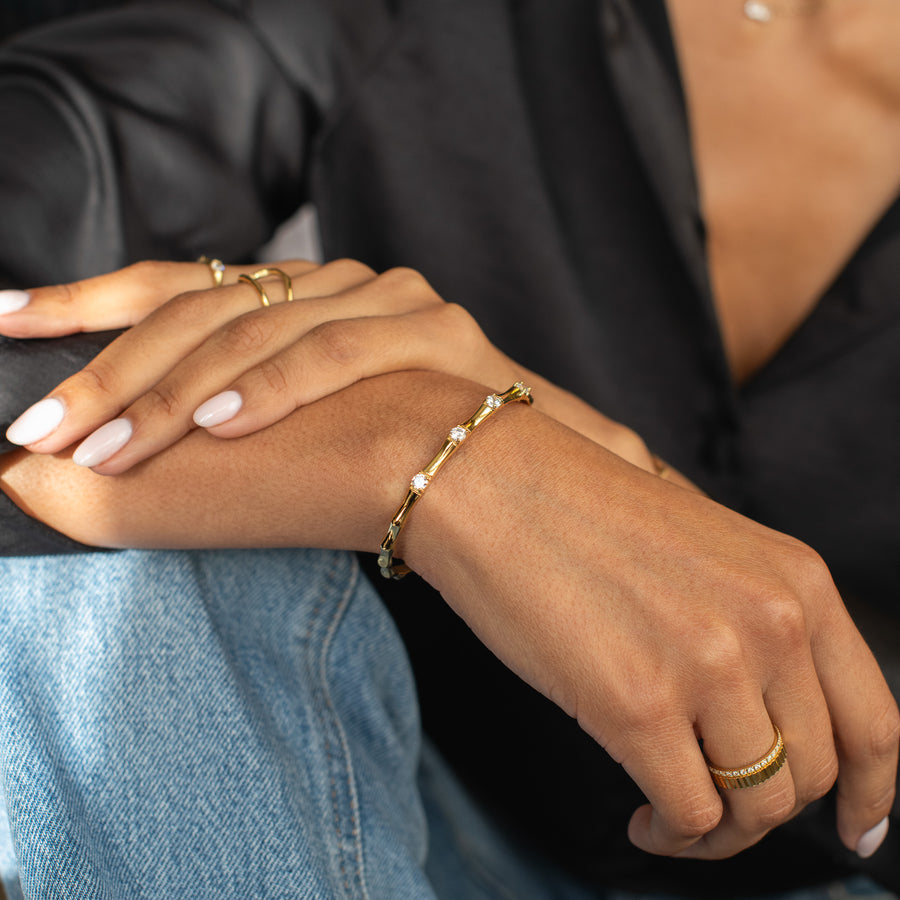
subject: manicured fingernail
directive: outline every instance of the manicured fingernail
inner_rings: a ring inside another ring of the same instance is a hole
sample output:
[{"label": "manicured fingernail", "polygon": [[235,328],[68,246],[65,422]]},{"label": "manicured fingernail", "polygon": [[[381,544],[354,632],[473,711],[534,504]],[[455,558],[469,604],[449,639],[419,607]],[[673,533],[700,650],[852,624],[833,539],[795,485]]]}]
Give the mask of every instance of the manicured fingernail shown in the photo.
[{"label": "manicured fingernail", "polygon": [[193,419],[198,426],[207,428],[216,426],[228,421],[234,417],[242,407],[243,399],[237,391],[229,390],[216,395],[205,402],[194,412]]},{"label": "manicured fingernail", "polygon": [[127,419],[121,418],[107,423],[88,436],[78,447],[73,454],[73,461],[80,466],[91,467],[98,465],[106,461],[127,444],[132,435],[132,425]]},{"label": "manicured fingernail", "polygon": [[61,400],[54,398],[45,398],[29,408],[9,426],[6,436],[11,443],[19,445],[28,445],[48,436],[60,425],[65,415],[65,407]]},{"label": "manicured fingernail", "polygon": [[17,290],[0,290],[0,315],[10,314],[22,310],[30,301],[31,297],[28,292]]},{"label": "manicured fingernail", "polygon": [[864,834],[858,842],[856,851],[858,856],[864,859],[871,857],[878,849],[884,841],[888,830],[889,820],[887,816],[882,821]]}]

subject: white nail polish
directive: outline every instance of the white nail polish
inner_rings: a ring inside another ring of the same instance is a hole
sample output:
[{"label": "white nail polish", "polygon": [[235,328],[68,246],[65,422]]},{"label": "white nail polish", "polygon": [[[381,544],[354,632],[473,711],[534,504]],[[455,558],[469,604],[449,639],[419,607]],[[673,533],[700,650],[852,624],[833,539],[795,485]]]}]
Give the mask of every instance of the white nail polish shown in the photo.
[{"label": "white nail polish", "polygon": [[217,426],[232,419],[242,407],[243,400],[238,392],[232,390],[223,392],[211,398],[198,407],[193,416],[193,420],[198,426],[206,428]]},{"label": "white nail polish", "polygon": [[6,436],[11,443],[23,446],[34,443],[51,434],[61,423],[65,415],[65,407],[61,400],[54,398],[45,398],[29,408],[9,426]]},{"label": "white nail polish", "polygon": [[78,447],[73,454],[73,461],[80,466],[91,467],[98,465],[106,461],[127,444],[132,435],[132,425],[127,419],[121,418],[107,423],[88,436]]},{"label": "white nail polish", "polygon": [[17,290],[0,290],[0,315],[8,314],[20,311],[30,302],[31,297],[28,292]]},{"label": "white nail polish", "polygon": [[887,816],[880,823],[869,830],[861,837],[857,845],[856,851],[858,856],[864,859],[871,857],[878,849],[884,841],[888,830],[889,820]]}]

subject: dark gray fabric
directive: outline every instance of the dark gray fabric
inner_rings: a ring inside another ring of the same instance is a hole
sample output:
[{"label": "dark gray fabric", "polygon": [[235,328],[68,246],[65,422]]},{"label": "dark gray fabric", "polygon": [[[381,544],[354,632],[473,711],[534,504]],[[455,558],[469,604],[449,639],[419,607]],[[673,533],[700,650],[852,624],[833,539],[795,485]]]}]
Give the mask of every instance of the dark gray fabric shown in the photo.
[{"label": "dark gray fabric", "polygon": [[98,552],[96,548],[87,546],[71,539],[38,521],[25,515],[21,511],[5,493],[0,492],[0,529],[4,533],[3,555],[12,556],[35,556]]}]

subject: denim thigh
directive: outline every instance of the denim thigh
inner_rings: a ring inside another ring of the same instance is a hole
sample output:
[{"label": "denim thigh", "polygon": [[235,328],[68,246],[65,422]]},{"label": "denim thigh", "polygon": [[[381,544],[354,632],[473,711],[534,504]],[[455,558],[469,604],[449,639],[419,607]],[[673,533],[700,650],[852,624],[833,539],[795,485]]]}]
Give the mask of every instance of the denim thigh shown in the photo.
[{"label": "denim thigh", "polygon": [[14,896],[19,878],[27,896],[68,898],[333,898],[433,898],[422,868],[428,839],[416,782],[420,724],[405,651],[391,621],[350,553],[296,550],[249,551],[137,552],[0,560],[0,765],[10,826],[4,854],[7,890]]}]

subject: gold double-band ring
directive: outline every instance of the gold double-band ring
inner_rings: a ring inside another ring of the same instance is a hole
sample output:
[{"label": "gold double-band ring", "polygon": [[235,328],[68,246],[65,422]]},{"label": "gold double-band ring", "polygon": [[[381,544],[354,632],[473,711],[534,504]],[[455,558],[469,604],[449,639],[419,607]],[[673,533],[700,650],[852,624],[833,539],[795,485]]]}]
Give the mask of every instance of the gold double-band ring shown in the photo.
[{"label": "gold double-band ring", "polygon": [[265,307],[272,305],[261,280],[271,276],[277,276],[282,280],[285,290],[287,302],[292,302],[294,298],[291,277],[281,269],[274,267],[266,267],[258,270],[250,275],[244,274],[239,275],[238,280],[251,285],[257,292],[261,305]]},{"label": "gold double-band ring", "polygon": [[733,789],[753,787],[766,781],[778,772],[786,761],[786,750],[782,735],[778,727],[773,725],[775,736],[774,743],[766,755],[754,763],[735,769],[722,769],[707,762],[707,766],[714,782],[719,787],[725,789]]}]

